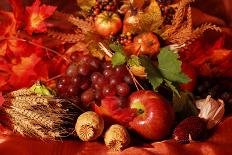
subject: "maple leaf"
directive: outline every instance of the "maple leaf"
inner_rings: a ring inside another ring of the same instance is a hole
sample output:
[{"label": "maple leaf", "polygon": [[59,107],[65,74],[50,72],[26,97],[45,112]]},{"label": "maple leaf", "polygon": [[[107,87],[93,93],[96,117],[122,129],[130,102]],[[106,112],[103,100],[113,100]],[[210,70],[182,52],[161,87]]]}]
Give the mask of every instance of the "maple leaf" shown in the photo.
[{"label": "maple leaf", "polygon": [[32,34],[33,32],[37,33],[46,32],[47,30],[47,26],[45,22],[45,19],[49,18],[55,11],[57,7],[55,6],[44,5],[40,6],[41,4],[41,0],[35,0],[35,2],[30,7],[26,7],[27,19],[26,24],[27,22],[26,29],[29,34]]},{"label": "maple leaf", "polygon": [[31,56],[27,57],[21,57],[21,62],[16,64],[12,66],[12,75],[11,75],[9,80],[8,81],[9,84],[13,86],[17,89],[17,88],[26,87],[31,85],[38,79],[37,74],[35,71],[35,68],[37,64],[41,61],[41,58],[37,56],[39,55],[33,54]]},{"label": "maple leaf", "polygon": [[11,68],[9,64],[5,59],[5,58],[0,56],[0,88],[1,88],[7,84],[7,78],[8,80],[11,73]]},{"label": "maple leaf", "polygon": [[24,9],[22,0],[9,0],[9,4],[10,3],[13,10],[13,13],[15,18],[17,22],[17,28],[18,28],[22,25],[24,18]]},{"label": "maple leaf", "polygon": [[128,124],[136,115],[137,110],[133,109],[131,109],[128,107],[124,105],[122,107],[122,102],[118,97],[114,96],[106,96],[101,102],[101,106],[94,105],[94,109],[96,113],[100,114],[104,119],[110,121],[112,124],[112,122],[121,124],[127,126],[129,126],[129,124]]},{"label": "maple leaf", "polygon": [[0,36],[8,36],[12,35],[16,33],[16,20],[12,12],[0,11]]},{"label": "maple leaf", "polygon": [[231,50],[229,50],[223,49],[224,43],[224,37],[222,36],[217,39],[213,44],[208,42],[208,40],[204,38],[200,40],[198,40],[188,47],[189,51],[185,51],[180,53],[181,55],[181,59],[184,61],[188,62],[195,67],[199,74],[206,76],[219,76],[232,77],[231,68],[232,70],[232,63],[231,65],[232,57]]},{"label": "maple leaf", "polygon": [[[17,53],[21,55],[24,54],[28,55],[29,53],[30,52],[26,51],[24,47],[27,44],[24,42],[13,39],[14,38],[16,37],[16,20],[13,14],[13,13],[10,12],[0,11],[0,48],[0,54],[1,56],[5,56],[10,55],[11,58],[12,54],[11,52]],[[10,53],[8,53],[9,51]]]}]

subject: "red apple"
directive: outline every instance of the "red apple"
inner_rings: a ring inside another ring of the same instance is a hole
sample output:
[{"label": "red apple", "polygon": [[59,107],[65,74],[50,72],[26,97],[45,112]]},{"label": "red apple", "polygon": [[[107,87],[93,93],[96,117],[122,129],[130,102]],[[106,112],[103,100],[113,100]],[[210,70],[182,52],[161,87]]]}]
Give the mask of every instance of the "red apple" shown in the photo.
[{"label": "red apple", "polygon": [[140,34],[134,37],[133,42],[133,43],[126,47],[125,48],[125,52],[129,55],[133,54],[136,55],[148,55],[150,56],[158,54],[160,49],[160,44],[158,39],[156,35],[152,32],[146,32],[141,34]]},{"label": "red apple", "polygon": [[167,100],[157,93],[156,93],[152,91],[145,90],[141,90],[136,92],[132,93],[129,99],[130,108],[135,109],[137,109],[138,113],[136,117],[129,123],[130,127],[140,135],[146,139],[153,140],[159,140],[165,138],[170,133],[174,120],[174,113],[173,109],[171,105]]}]

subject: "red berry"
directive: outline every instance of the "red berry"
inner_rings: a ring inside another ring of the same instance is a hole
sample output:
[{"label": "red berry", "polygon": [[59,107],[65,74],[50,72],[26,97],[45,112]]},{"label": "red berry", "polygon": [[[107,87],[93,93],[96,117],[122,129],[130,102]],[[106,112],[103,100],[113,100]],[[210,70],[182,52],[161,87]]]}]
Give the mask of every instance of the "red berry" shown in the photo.
[{"label": "red berry", "polygon": [[107,9],[109,11],[111,8],[110,4],[109,6],[108,4],[106,7],[106,11]]}]

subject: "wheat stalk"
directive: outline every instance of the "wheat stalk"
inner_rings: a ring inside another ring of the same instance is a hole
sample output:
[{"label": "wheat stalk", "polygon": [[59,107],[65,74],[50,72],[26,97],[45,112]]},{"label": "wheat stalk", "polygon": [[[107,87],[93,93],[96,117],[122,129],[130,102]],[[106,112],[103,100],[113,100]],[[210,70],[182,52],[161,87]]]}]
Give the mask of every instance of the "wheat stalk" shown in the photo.
[{"label": "wheat stalk", "polygon": [[67,20],[74,25],[81,29],[84,34],[85,32],[85,34],[89,32],[93,32],[94,30],[93,24],[92,22],[87,20],[86,18],[85,20],[78,18],[80,17],[75,17],[72,15],[70,15]]},{"label": "wheat stalk", "polygon": [[42,139],[47,138],[56,138],[54,137],[50,137],[47,133],[42,131],[44,129],[41,126],[33,124],[32,121],[27,118],[28,117],[23,116],[11,109],[7,109],[8,115],[9,113],[12,119],[12,121],[14,125],[14,129],[18,132],[23,135],[32,136],[36,136],[42,138]]},{"label": "wheat stalk", "polygon": [[85,35],[81,33],[77,34],[68,33],[58,32],[52,30],[48,30],[48,36],[50,36],[54,38],[65,42],[74,43],[81,41],[83,41],[85,36]]},{"label": "wheat stalk", "polygon": [[26,96],[31,95],[35,94],[35,93],[31,91],[32,90],[25,88],[24,88],[14,91],[11,92],[6,95],[7,97],[11,97]]},{"label": "wheat stalk", "polygon": [[54,126],[54,122],[53,121],[52,122],[50,118],[45,115],[46,116],[42,115],[41,115],[36,112],[24,109],[22,109],[15,107],[11,106],[12,110],[13,110],[18,113],[22,115],[28,117],[26,118],[31,119],[35,121],[44,126],[46,126],[50,128],[52,128]]}]

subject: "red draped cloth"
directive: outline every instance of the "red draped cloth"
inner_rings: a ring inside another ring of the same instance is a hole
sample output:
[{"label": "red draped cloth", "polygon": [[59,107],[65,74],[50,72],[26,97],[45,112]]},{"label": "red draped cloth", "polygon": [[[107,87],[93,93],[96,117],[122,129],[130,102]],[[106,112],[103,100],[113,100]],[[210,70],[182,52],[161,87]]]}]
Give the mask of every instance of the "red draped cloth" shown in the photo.
[{"label": "red draped cloth", "polygon": [[[5,133],[9,131],[7,131],[0,126],[0,155],[70,155],[89,155],[93,154],[102,155],[106,154],[139,155],[147,155],[152,154],[165,155],[169,154],[174,155],[187,155],[228,155],[232,154],[232,116],[227,116],[214,130],[207,140],[200,142],[192,142],[189,144],[182,145],[177,143],[172,139],[164,141],[159,142],[141,143],[141,146],[134,145],[130,147],[119,153],[112,152],[108,150],[105,146],[103,142],[80,142],[79,140],[49,141],[45,141],[17,136],[13,134]],[[232,49],[232,43],[231,45],[232,35],[232,12],[231,14],[232,6],[232,0],[196,0],[196,2],[193,6],[193,20],[195,25],[199,25],[205,22],[209,22],[217,24],[221,26],[226,37],[226,47]],[[44,0],[44,2],[56,4],[60,9],[69,12],[75,9],[76,0],[67,0],[63,1],[49,0]],[[10,10],[7,0],[1,0],[0,5],[0,9]],[[32,0],[24,0],[24,4],[31,4]]]},{"label": "red draped cloth", "polygon": [[138,147],[132,146],[126,149],[121,152],[113,152],[107,149],[102,142],[80,142],[79,140],[57,141],[44,141],[16,136],[13,135],[9,136],[0,135],[0,155],[92,155],[102,155],[109,154],[118,155],[116,154],[125,155],[149,155],[153,154],[162,155],[187,155],[228,155],[232,154],[232,116],[231,116],[224,119],[217,127],[211,136],[207,140],[200,142],[192,142],[189,144],[178,144],[172,139],[164,141],[159,142],[155,142],[148,144],[144,144]]}]

